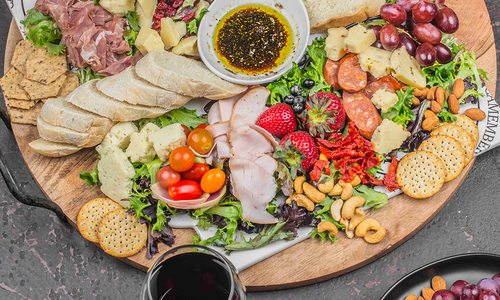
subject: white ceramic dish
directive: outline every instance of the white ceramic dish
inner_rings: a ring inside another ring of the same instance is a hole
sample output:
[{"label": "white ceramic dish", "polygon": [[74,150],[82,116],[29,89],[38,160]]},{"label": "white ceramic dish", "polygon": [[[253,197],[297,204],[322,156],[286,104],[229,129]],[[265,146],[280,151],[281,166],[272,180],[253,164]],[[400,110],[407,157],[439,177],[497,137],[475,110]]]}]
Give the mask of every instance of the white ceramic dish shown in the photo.
[{"label": "white ceramic dish", "polygon": [[[267,83],[276,79],[289,70],[292,66],[292,62],[298,62],[305,52],[308,44],[310,32],[310,25],[309,20],[305,6],[301,0],[240,0],[236,1],[216,0],[211,5],[208,12],[203,18],[199,28],[198,37],[198,47],[201,58],[205,64],[213,73],[226,80],[235,83],[245,85],[255,85]],[[284,62],[273,70],[266,73],[257,75],[237,74],[227,69],[219,60],[215,52],[213,39],[215,29],[219,21],[230,11],[240,6],[248,4],[258,4],[268,6],[273,8],[282,14],[288,21],[292,28],[294,39],[292,52]]]}]

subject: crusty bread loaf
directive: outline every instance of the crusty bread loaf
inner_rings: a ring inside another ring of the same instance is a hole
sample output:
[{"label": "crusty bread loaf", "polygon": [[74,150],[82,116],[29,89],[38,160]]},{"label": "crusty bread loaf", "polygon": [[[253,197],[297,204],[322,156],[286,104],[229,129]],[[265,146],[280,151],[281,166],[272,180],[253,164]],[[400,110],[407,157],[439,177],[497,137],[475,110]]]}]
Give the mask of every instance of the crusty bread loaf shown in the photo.
[{"label": "crusty bread loaf", "polygon": [[51,142],[40,138],[36,140],[29,143],[29,145],[33,151],[39,154],[49,157],[61,157],[65,156],[70,155],[77,152],[83,148],[81,148],[73,145],[60,143]]},{"label": "crusty bread loaf", "polygon": [[177,108],[188,102],[192,98],[182,95],[160,88],[137,76],[135,69],[133,66],[115,75],[107,77],[98,81],[96,85],[97,89],[104,94],[114,99],[136,105],[155,106],[167,109]]},{"label": "crusty bread loaf", "polygon": [[96,85],[97,80],[91,80],[78,87],[67,98],[68,102],[80,108],[110,119],[113,121],[118,122],[133,121],[145,118],[152,118],[157,117],[165,113],[170,110],[157,107],[153,107],[138,105],[134,105],[118,101],[107,96],[97,90]]},{"label": "crusty bread loaf", "polygon": [[37,122],[37,126],[38,132],[40,137],[48,141],[59,143],[63,143],[77,146],[83,148],[92,147],[98,145],[102,140],[104,138],[105,132],[98,132],[98,136],[92,133],[83,133],[79,132],[66,128],[52,125],[46,122],[40,117],[38,117]]},{"label": "crusty bread loaf", "polygon": [[207,68],[202,62],[166,51],[158,50],[149,53],[137,62],[135,67],[137,75],[155,85],[170,91],[189,96],[195,98],[202,97],[214,100],[218,100],[227,98],[238,95],[246,91],[247,87],[228,82],[218,77]]},{"label": "crusty bread loaf", "polygon": [[378,15],[380,8],[385,2],[385,0],[304,0],[304,3],[307,9],[311,24],[311,31],[314,33],[321,32],[325,32],[330,28],[344,26],[356,22],[362,21],[369,17]]}]

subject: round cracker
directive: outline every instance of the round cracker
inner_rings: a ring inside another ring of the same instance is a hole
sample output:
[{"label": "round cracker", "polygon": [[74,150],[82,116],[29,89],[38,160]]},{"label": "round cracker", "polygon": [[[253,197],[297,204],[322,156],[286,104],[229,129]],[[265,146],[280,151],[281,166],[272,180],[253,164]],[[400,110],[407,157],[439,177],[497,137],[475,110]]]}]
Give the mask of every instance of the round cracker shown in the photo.
[{"label": "round cracker", "polygon": [[422,142],[418,149],[420,151],[427,151],[432,153],[438,156],[443,162],[446,168],[446,172],[445,183],[457,178],[465,166],[465,153],[462,147],[458,141],[448,136],[442,135],[438,135],[430,138]]},{"label": "round cracker", "polygon": [[102,219],[98,226],[98,233],[99,243],[102,249],[107,253],[115,257],[128,257],[136,254],[146,245],[147,239],[147,224],[141,224],[138,219],[123,209],[117,209],[106,214]]},{"label": "round cracker", "polygon": [[467,165],[472,159],[474,154],[475,148],[473,137],[458,125],[448,123],[441,126],[435,129],[431,132],[431,136],[441,135],[445,135],[451,137],[455,139],[460,143],[463,148],[465,152],[466,159],[465,164]]},{"label": "round cracker", "polygon": [[408,154],[402,158],[398,165],[396,173],[397,182],[401,187],[402,191],[407,195],[413,198],[422,199],[430,197],[436,194],[441,188],[443,186],[446,175],[446,169],[442,160],[436,155],[427,151],[416,151]]},{"label": "round cracker", "polygon": [[122,207],[119,204],[112,200],[108,198],[97,198],[91,200],[84,204],[78,213],[77,218],[77,227],[82,236],[86,239],[92,242],[98,243],[99,241],[97,234],[98,227],[99,223],[104,216],[108,213]]},{"label": "round cracker", "polygon": [[456,115],[457,118],[454,124],[459,126],[467,132],[473,137],[474,143],[476,146],[479,140],[479,130],[477,125],[475,121],[471,119],[467,116],[462,114],[460,114]]}]

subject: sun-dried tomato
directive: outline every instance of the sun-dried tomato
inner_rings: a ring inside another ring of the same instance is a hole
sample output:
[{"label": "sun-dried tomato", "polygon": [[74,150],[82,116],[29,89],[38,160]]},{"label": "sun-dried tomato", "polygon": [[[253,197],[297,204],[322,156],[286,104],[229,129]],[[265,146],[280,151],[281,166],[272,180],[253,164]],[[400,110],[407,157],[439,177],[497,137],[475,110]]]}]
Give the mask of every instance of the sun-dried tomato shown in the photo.
[{"label": "sun-dried tomato", "polygon": [[189,13],[181,19],[182,21],[187,22],[188,22],[195,18],[195,15],[196,11],[193,11]]},{"label": "sun-dried tomato", "polygon": [[396,174],[397,167],[399,162],[395,156],[393,156],[392,159],[391,163],[389,167],[388,172],[384,177],[383,179],[383,183],[389,191],[393,191],[402,187],[397,183]]},{"label": "sun-dried tomato", "polygon": [[184,0],[173,0],[171,6],[176,9],[177,8],[181,6],[183,4]]},{"label": "sun-dried tomato", "polygon": [[311,180],[315,181],[319,181],[323,173],[327,175],[330,175],[330,170],[328,169],[329,163],[328,161],[321,160],[317,160],[314,165],[313,170],[310,172],[310,176]]}]

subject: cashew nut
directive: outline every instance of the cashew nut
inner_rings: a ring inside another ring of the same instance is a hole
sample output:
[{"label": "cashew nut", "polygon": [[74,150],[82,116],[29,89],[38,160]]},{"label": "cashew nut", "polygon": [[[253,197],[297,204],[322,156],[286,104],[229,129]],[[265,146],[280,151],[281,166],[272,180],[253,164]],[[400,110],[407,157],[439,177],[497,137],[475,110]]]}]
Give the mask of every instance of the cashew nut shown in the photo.
[{"label": "cashew nut", "polygon": [[333,188],[328,194],[330,196],[337,196],[341,195],[343,189],[341,185],[338,183],[336,184],[335,184]]},{"label": "cashew nut", "polygon": [[302,185],[304,193],[312,202],[316,203],[320,203],[324,201],[326,197],[326,195],[318,190],[310,184],[306,182]]},{"label": "cashew nut", "polygon": [[364,220],[366,215],[364,211],[361,209],[356,207],[354,215],[350,220],[349,225],[349,230],[355,230],[356,227]]},{"label": "cashew nut", "polygon": [[303,194],[303,185],[306,180],[306,177],[304,176],[298,176],[300,177],[296,177],[294,181],[294,187],[295,193],[299,194]]},{"label": "cashew nut", "polygon": [[289,197],[286,201],[287,204],[291,204],[293,200],[294,201],[297,203],[297,206],[306,208],[309,211],[313,211],[315,207],[315,205],[309,198],[302,194],[293,194],[293,195]]},{"label": "cashew nut", "polygon": [[354,216],[354,212],[356,208],[360,207],[365,204],[365,200],[364,198],[359,196],[355,196],[350,198],[346,201],[345,202],[342,209],[342,218],[346,219],[350,219]]},{"label": "cashew nut", "polygon": [[336,221],[340,221],[341,217],[341,210],[344,203],[344,201],[340,199],[334,201],[331,206],[330,211],[332,218]]},{"label": "cashew nut", "polygon": [[342,193],[341,194],[341,198],[342,200],[346,200],[352,197],[353,191],[353,186],[349,183],[345,183],[343,187]]},{"label": "cashew nut", "polygon": [[317,229],[318,233],[327,232],[328,232],[330,236],[335,236],[338,234],[338,230],[336,226],[332,223],[327,221],[322,221],[317,225]]},{"label": "cashew nut", "polygon": [[[371,244],[378,243],[383,240],[386,234],[386,229],[380,225],[380,223],[374,219],[368,218],[361,222],[356,228],[355,232],[357,237],[363,237],[365,241]],[[376,231],[373,233],[369,234],[368,231]]]},{"label": "cashew nut", "polygon": [[330,192],[333,189],[334,185],[334,180],[333,178],[329,178],[328,180],[322,183],[318,184],[318,188],[320,192],[325,193],[325,194]]},{"label": "cashew nut", "polygon": [[349,183],[354,187],[355,187],[359,185],[360,183],[361,185],[361,179],[357,174],[352,181]]},{"label": "cashew nut", "polygon": [[354,231],[350,230],[348,230],[349,222],[350,221],[342,218],[341,218],[339,222],[341,224],[345,226],[345,233],[347,237],[347,238],[352,239],[354,236]]}]

